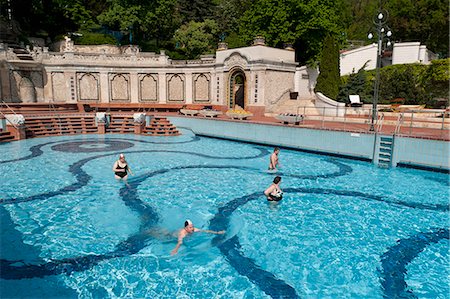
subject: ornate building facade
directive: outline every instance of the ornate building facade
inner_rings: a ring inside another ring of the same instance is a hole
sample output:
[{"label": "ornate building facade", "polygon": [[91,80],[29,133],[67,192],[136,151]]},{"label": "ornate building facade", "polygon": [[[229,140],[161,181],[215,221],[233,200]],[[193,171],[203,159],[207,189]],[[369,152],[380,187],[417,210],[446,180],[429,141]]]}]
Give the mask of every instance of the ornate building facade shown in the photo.
[{"label": "ornate building facade", "polygon": [[218,50],[215,55],[205,56],[198,60],[171,60],[163,51],[159,54],[142,52],[132,46],[119,49],[113,46],[74,46],[71,40],[66,40],[59,52],[51,52],[46,48],[37,47],[30,51],[29,57],[21,57],[5,45],[0,45],[0,97],[4,102],[29,103],[115,103],[196,104],[220,106],[224,109],[232,108],[236,105],[258,114],[270,111],[272,103],[284,98],[289,98],[299,85],[295,83],[297,69],[293,51],[273,48],[260,44],[243,48]]}]

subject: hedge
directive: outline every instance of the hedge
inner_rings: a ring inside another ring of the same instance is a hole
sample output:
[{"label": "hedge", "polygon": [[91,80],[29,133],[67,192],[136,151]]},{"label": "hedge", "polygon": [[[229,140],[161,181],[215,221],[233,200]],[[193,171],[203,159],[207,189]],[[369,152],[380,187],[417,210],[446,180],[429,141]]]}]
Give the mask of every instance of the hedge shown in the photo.
[{"label": "hedge", "polygon": [[[424,104],[429,108],[439,108],[444,104],[444,100],[449,100],[450,59],[442,59],[438,60],[433,60],[430,65],[416,64],[406,64],[386,66],[380,69],[380,80],[379,103],[383,104],[396,103],[401,102],[410,105]],[[341,77],[343,84],[341,85],[338,100],[339,101],[348,103],[348,94],[359,94],[363,102],[368,103],[372,103],[373,99],[376,70],[366,71],[362,69],[355,73]]]}]

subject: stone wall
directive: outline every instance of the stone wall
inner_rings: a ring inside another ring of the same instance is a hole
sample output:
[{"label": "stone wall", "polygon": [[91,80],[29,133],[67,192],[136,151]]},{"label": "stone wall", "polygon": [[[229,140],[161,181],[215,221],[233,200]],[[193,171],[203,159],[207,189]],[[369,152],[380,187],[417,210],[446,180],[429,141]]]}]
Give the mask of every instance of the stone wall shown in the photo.
[{"label": "stone wall", "polygon": [[294,60],[294,52],[262,46],[257,46],[231,50],[221,51],[218,59],[211,55],[202,57],[198,60],[173,61],[163,52],[159,54],[141,52],[135,47],[83,46],[76,46],[68,39],[61,48],[61,52],[50,52],[46,49],[35,47],[31,53],[32,61],[22,61],[6,48],[0,49],[0,59],[8,63],[0,63],[0,74],[8,74],[9,79],[1,78],[2,88],[2,100],[9,102],[61,102],[74,103],[78,102],[125,103],[153,103],[164,104],[195,103],[228,106],[230,102],[232,78],[238,71],[245,79],[244,85],[245,107],[263,113],[268,101],[285,96],[286,90],[293,90],[296,67]]}]

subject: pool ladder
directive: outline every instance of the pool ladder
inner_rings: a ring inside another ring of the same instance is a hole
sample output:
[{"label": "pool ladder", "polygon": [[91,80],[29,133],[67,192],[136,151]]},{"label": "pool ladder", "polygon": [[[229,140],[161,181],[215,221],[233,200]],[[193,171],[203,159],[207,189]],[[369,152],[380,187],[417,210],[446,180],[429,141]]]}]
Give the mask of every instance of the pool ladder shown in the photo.
[{"label": "pool ladder", "polygon": [[392,136],[380,136],[379,146],[378,159],[378,166],[381,168],[390,168],[392,164],[392,158],[394,142],[394,137]]}]

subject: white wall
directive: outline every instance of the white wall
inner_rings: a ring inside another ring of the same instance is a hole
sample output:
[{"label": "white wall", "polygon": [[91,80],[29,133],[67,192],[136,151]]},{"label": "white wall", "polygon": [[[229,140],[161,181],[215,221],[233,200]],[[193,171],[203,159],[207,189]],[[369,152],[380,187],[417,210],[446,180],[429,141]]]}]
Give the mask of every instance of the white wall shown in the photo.
[{"label": "white wall", "polygon": [[420,55],[420,42],[410,42],[406,43],[394,43],[393,49],[392,60],[392,64],[396,64],[415,63],[421,62]]},{"label": "white wall", "polygon": [[374,69],[376,68],[377,46],[375,43],[370,45],[366,46],[341,53],[340,58],[340,72],[341,76],[351,74],[352,72],[356,72],[367,62],[366,70]]}]

